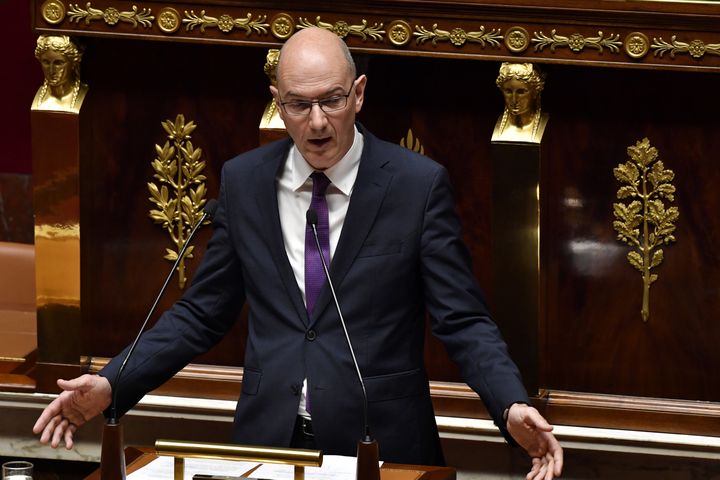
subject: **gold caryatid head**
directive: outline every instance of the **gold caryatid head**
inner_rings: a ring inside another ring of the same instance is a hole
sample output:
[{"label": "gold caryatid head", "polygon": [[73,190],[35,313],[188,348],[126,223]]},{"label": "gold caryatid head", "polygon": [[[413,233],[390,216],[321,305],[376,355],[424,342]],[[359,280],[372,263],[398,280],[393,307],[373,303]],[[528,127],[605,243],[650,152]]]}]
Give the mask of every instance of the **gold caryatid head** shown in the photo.
[{"label": "gold caryatid head", "polygon": [[279,63],[280,49],[269,49],[266,58],[266,62],[264,66],[264,72],[268,77],[272,85],[275,86],[277,85],[277,80],[276,76],[278,61]]},{"label": "gold caryatid head", "polygon": [[38,38],[35,52],[35,56],[40,63],[45,79],[43,84],[37,93],[33,105],[33,109],[44,110],[77,111],[87,88],[80,81],[80,67],[83,51],[69,36],[42,35]]},{"label": "gold caryatid head", "polygon": [[543,74],[536,69],[532,63],[517,63],[503,62],[500,68],[499,75],[496,80],[496,84],[501,91],[505,100],[505,108],[509,115],[519,116],[520,126],[528,124],[532,121],[533,114],[540,110],[540,95],[544,87],[545,80]]}]

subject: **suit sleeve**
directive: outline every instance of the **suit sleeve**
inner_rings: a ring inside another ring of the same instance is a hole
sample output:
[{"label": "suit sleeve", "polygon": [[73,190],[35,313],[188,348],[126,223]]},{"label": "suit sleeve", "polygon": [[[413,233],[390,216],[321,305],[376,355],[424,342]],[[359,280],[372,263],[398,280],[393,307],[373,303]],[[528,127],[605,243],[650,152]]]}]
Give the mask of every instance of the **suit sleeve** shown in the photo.
[{"label": "suit sleeve", "polygon": [[428,194],[421,237],[422,272],[424,293],[427,307],[432,320],[432,332],[443,342],[454,362],[458,364],[467,384],[479,394],[495,423],[509,443],[516,444],[507,431],[502,417],[504,409],[516,402],[529,402],[517,367],[509,356],[506,345],[496,325],[491,318],[482,294],[472,271],[470,254],[462,238],[461,225],[455,209],[454,201],[446,169],[440,168],[434,178]]},{"label": "suit sleeve", "polygon": [[142,335],[132,356],[125,367],[119,384],[115,384],[117,373],[129,347],[111,360],[99,373],[111,382],[113,390],[118,389],[118,414],[122,415],[136,404],[145,394],[161,385],[200,354],[206,351],[220,340],[233,324],[245,299],[241,262],[233,247],[228,226],[228,219],[232,206],[227,204],[225,175],[222,176],[219,203],[213,223],[213,234],[191,285],[182,298],[162,315],[155,326]]}]

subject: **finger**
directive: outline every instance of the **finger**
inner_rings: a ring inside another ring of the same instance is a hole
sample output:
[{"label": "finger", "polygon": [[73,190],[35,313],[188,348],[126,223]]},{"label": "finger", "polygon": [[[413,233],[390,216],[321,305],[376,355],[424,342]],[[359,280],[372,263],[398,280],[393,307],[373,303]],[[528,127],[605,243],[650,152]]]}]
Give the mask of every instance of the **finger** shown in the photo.
[{"label": "finger", "polygon": [[70,380],[58,379],[57,384],[62,390],[67,391],[73,391],[82,389],[87,383],[84,375]]},{"label": "finger", "polygon": [[43,431],[52,418],[60,415],[62,407],[62,400],[59,396],[49,404],[43,411],[33,427],[33,433],[37,434]]},{"label": "finger", "polygon": [[52,434],[55,428],[60,421],[62,416],[58,415],[49,420],[43,429],[40,441],[43,444],[48,444],[52,437]]},{"label": "finger", "polygon": [[534,477],[531,478],[534,480],[543,480],[547,471],[547,467],[548,466],[543,463],[537,472],[536,472]]},{"label": "finger", "polygon": [[64,440],[66,450],[71,450],[74,444],[73,439],[73,435],[77,429],[77,426],[71,423],[70,423],[64,434],[63,438]]},{"label": "finger", "polygon": [[554,476],[554,461],[552,456],[548,454],[546,455],[547,461],[547,469],[546,474],[544,478],[544,480],[553,480]]},{"label": "finger", "polygon": [[53,433],[51,444],[51,448],[56,448],[60,445],[60,441],[62,440],[64,432],[69,424],[68,419],[62,419],[58,424]]},{"label": "finger", "polygon": [[552,454],[554,461],[554,472],[555,476],[560,476],[562,473],[563,464],[564,460],[564,454],[562,449],[557,441],[553,435],[553,440],[550,444],[549,452]]},{"label": "finger", "polygon": [[532,480],[536,475],[540,469],[541,467],[541,463],[539,459],[537,458],[533,458],[532,461],[532,466],[531,470],[526,476],[526,480]]}]

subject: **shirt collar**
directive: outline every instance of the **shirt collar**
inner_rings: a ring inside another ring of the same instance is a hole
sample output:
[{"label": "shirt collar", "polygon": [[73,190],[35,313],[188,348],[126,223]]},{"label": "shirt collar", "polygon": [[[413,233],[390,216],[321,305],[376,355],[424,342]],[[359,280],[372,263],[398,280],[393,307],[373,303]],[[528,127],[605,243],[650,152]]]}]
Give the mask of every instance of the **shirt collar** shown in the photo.
[{"label": "shirt collar", "polygon": [[[350,196],[356,179],[359,165],[363,149],[364,138],[355,125],[353,142],[347,153],[334,165],[324,171],[324,172],[334,186],[346,196]],[[296,191],[302,187],[315,170],[304,159],[295,145],[291,149],[289,156],[289,165],[291,169],[291,179],[290,186],[293,191]]]}]

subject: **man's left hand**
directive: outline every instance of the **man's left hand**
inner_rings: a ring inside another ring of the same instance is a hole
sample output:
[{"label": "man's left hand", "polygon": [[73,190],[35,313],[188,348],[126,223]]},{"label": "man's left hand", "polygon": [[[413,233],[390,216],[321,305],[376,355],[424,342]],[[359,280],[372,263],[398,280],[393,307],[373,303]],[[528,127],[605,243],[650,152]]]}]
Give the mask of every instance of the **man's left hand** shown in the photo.
[{"label": "man's left hand", "polygon": [[551,480],[561,475],[563,463],[563,451],[558,441],[552,433],[553,428],[540,414],[536,409],[525,404],[517,403],[511,406],[508,413],[506,425],[508,431],[518,444],[526,450],[532,459],[532,470],[526,475],[527,480]]}]

